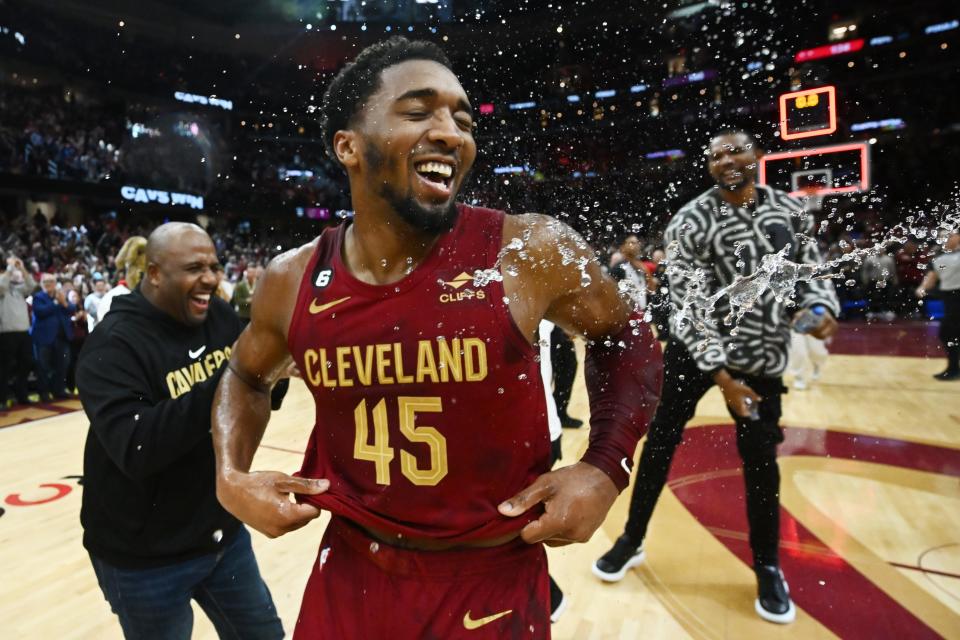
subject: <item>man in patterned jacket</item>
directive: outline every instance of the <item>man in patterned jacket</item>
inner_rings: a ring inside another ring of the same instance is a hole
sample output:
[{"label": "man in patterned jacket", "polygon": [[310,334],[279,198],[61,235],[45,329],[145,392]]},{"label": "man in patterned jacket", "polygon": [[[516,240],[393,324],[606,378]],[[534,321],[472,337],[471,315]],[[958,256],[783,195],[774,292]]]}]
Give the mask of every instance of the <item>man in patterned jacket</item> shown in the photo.
[{"label": "man in patterned jacket", "polygon": [[[613,548],[593,564],[593,573],[605,581],[617,581],[644,559],[643,542],[652,512],[665,483],[674,452],[681,441],[685,424],[694,416],[697,403],[714,384],[720,388],[736,423],[737,448],[743,462],[750,541],[759,588],[754,609],[765,621],[791,623],[796,615],[778,560],[779,522],[779,473],[775,449],[784,438],[779,423],[781,413],[782,375],[787,363],[791,320],[796,313],[818,313],[819,321],[809,333],[823,339],[836,333],[838,304],[831,282],[820,279],[799,282],[793,304],[777,300],[772,290],[764,290],[752,308],[735,323],[724,322],[730,311],[728,296],[720,297],[714,309],[703,309],[702,302],[737,279],[757,272],[763,256],[781,252],[793,263],[818,264],[821,257],[812,239],[814,219],[804,212],[802,204],[785,193],[756,183],[757,162],[761,152],[753,136],[743,131],[727,131],[712,137],[707,152],[708,169],[716,185],[684,206],[672,219],[665,233],[665,243],[672,251],[668,277],[672,302],[671,337],[664,354],[665,376],[662,400],[654,418],[641,456],[626,529]],[[692,309],[692,318],[678,323],[678,310],[691,309],[686,297],[692,292],[701,303]]]}]

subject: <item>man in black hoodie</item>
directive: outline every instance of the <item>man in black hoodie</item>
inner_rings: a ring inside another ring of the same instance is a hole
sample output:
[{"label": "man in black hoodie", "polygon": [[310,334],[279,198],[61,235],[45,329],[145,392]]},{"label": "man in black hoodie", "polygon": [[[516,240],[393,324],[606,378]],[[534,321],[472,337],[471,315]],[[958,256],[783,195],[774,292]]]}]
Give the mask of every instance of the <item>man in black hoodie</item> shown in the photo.
[{"label": "man in black hoodie", "polygon": [[211,238],[199,227],[181,222],[162,225],[151,234],[147,247],[147,271],[138,291],[116,299],[111,311],[89,338],[80,356],[77,376],[82,404],[90,422],[84,457],[84,488],[81,515],[84,537],[99,583],[127,638],[190,638],[193,619],[191,597],[204,609],[222,638],[283,638],[283,631],[269,592],[260,575],[246,529],[219,505],[215,493],[215,467],[210,431],[210,411],[215,390],[242,326],[232,307],[214,295],[222,271]]}]

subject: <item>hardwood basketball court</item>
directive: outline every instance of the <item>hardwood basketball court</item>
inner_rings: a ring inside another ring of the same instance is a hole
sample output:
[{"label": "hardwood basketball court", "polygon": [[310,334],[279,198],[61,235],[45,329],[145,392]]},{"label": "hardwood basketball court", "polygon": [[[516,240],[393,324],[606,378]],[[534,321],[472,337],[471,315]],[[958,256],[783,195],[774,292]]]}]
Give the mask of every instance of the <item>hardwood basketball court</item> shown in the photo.
[{"label": "hardwood basketball court", "polygon": [[[623,530],[630,490],[619,498],[604,525],[589,543],[550,550],[551,571],[570,598],[570,606],[553,631],[557,639],[700,638],[960,638],[960,383],[937,382],[930,377],[944,365],[926,325],[873,327],[844,325],[834,349],[821,380],[808,391],[792,391],[783,399],[786,441],[781,448],[782,496],[782,564],[799,611],[795,624],[780,627],[760,620],[753,611],[755,585],[749,562],[742,484],[731,421],[715,389],[701,403],[675,459],[668,486],[654,514],[647,543],[647,562],[616,585],[602,584],[590,574],[590,565]],[[0,638],[121,638],[119,626],[101,594],[81,542],[79,519],[83,444],[88,426],[76,400],[47,407],[0,414],[0,599]],[[292,629],[327,516],[303,529],[273,541],[253,532],[255,551],[288,633]],[[275,413],[254,464],[258,469],[296,470],[313,421],[312,401],[304,385],[295,381],[281,411]],[[575,461],[586,447],[587,429],[564,432],[564,463]],[[579,377],[570,410],[573,416],[587,417],[586,393]],[[212,626],[197,609],[194,638],[215,638]]]}]

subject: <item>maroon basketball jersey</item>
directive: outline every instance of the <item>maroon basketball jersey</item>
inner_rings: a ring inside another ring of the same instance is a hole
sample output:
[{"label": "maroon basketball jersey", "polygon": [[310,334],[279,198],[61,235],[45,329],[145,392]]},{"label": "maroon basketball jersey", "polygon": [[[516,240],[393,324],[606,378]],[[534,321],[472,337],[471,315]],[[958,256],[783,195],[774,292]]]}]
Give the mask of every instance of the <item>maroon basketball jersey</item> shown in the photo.
[{"label": "maroon basketball jersey", "polygon": [[499,280],[475,287],[474,272],[494,267],[501,246],[504,212],[459,205],[459,218],[453,230],[442,235],[424,261],[400,282],[382,286],[363,283],[350,274],[341,258],[347,223],[323,233],[301,283],[288,338],[289,347],[316,402],[316,420],[300,475],[331,480],[325,494],[304,497],[308,502],[361,524],[407,536],[426,537],[457,542],[497,537],[520,528],[537,514],[511,520],[500,515],[496,507],[549,469],[549,440],[544,391],[534,349],[513,321]]}]

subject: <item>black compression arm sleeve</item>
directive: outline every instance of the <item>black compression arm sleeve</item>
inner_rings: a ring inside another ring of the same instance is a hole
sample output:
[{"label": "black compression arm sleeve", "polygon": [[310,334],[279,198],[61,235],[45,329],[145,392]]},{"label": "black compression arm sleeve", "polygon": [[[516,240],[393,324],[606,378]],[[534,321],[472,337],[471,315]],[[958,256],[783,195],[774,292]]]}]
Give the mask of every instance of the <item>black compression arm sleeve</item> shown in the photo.
[{"label": "black compression arm sleeve", "polygon": [[581,460],[604,471],[621,492],[629,483],[634,452],[641,437],[646,433],[659,401],[663,379],[662,351],[648,324],[642,320],[642,315],[634,313],[626,327],[617,335],[590,343],[587,348],[585,375],[591,413],[589,447]]}]

